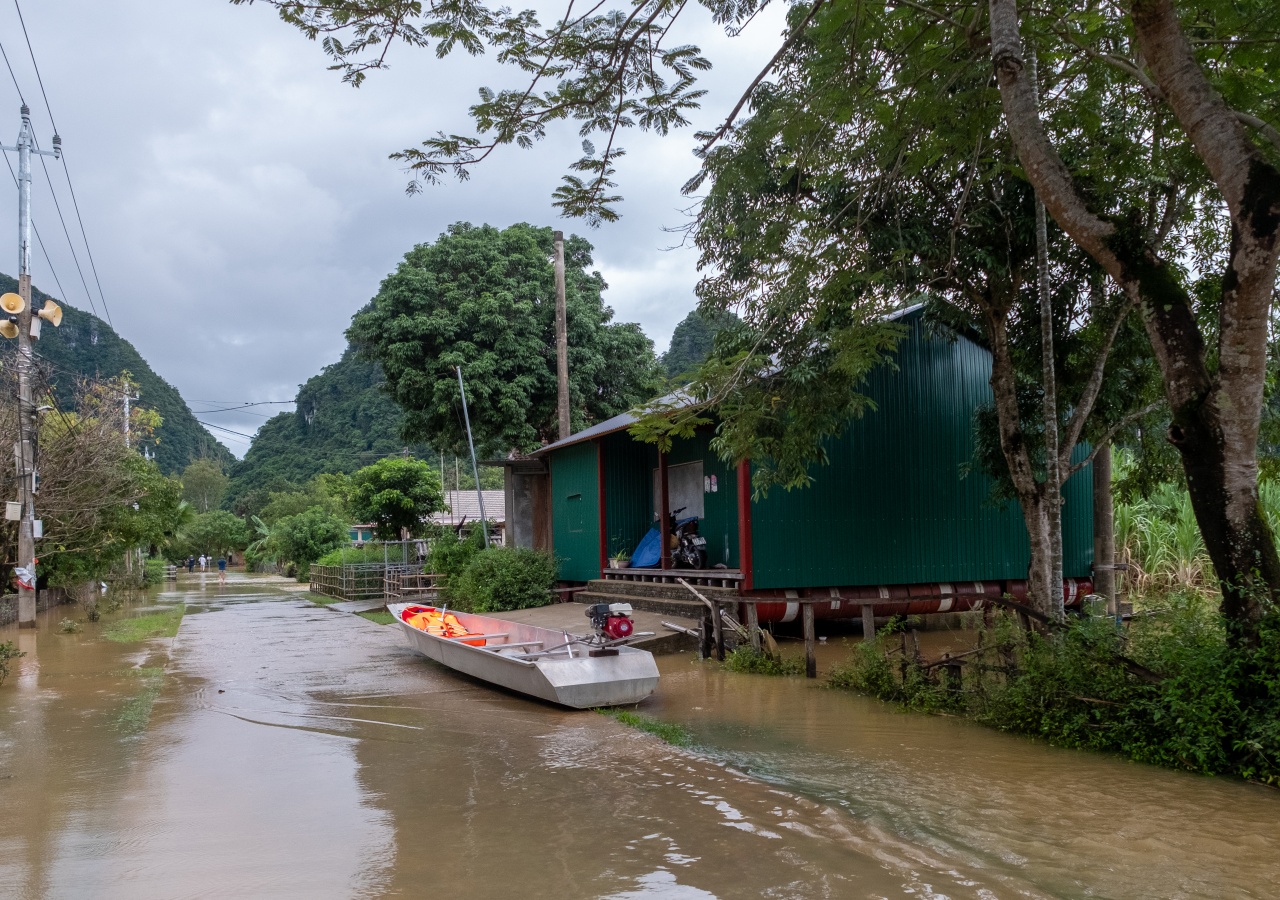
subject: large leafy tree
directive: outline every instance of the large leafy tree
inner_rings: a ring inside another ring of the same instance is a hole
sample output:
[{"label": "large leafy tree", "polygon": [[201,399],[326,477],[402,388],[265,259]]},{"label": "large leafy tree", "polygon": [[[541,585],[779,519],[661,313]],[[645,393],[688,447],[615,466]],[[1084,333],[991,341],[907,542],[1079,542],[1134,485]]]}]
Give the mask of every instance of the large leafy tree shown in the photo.
[{"label": "large leafy tree", "polygon": [[[466,454],[467,447],[456,367],[462,367],[477,451],[483,454],[530,450],[556,437],[555,295],[552,229],[520,224],[504,229],[460,223],[450,227],[435,243],[416,246],[384,281],[370,306],[356,314],[347,335],[362,353],[381,364],[389,393],[405,411],[404,437],[456,454]],[[572,425],[575,430],[623,411],[649,398],[657,385],[657,365],[650,342],[635,324],[612,322],[612,312],[601,300],[605,282],[591,267],[591,244],[573,235],[565,241],[567,314]]]},{"label": "large leafy tree", "polygon": [[220,505],[228,487],[229,480],[220,463],[210,458],[200,458],[191,463],[182,471],[183,498],[189,502],[201,513],[207,513]]},{"label": "large leafy tree", "polygon": [[[1256,646],[1264,620],[1280,598],[1280,554],[1258,504],[1257,461],[1269,321],[1280,251],[1280,138],[1275,101],[1280,77],[1280,18],[1273,0],[1244,3],[1209,0],[1192,9],[1178,9],[1171,0],[1132,0],[1123,4],[1049,2],[1020,14],[1015,0],[848,0],[829,4],[865,57],[887,63],[918,48],[883,44],[880,24],[905,17],[945,39],[962,58],[975,47],[990,51],[1004,119],[1024,175],[1054,220],[1141,312],[1174,417],[1168,435],[1181,456],[1196,515],[1223,589],[1223,610],[1237,645]],[[700,98],[696,74],[710,65],[697,50],[670,37],[677,19],[689,6],[682,0],[619,0],[580,11],[573,6],[548,26],[533,11],[400,0],[264,0],[322,45],[351,83],[383,64],[390,42],[478,53],[489,47],[523,74],[518,88],[483,91],[473,109],[476,135],[441,134],[399,154],[419,178],[431,181],[451,170],[459,175],[505,145],[529,146],[557,119],[576,118],[584,135],[603,135],[603,150],[590,146],[556,194],[563,211],[598,221],[617,217],[613,178],[620,130],[635,126],[663,132],[681,124]],[[834,95],[872,100],[882,87],[930,94],[942,115],[964,116],[949,57],[939,53],[936,66],[907,85],[873,66],[863,82],[833,81],[822,88]],[[829,0],[797,6],[783,46],[721,127],[707,136],[703,150],[732,131],[732,122],[765,76],[815,24],[821,26]],[[831,352],[820,320],[814,323],[814,377],[845,370],[863,355]],[[740,26],[756,14],[761,3],[702,0],[720,23]],[[785,447],[786,436],[829,426],[824,415],[803,414],[773,444]],[[1211,225],[1199,240],[1174,226],[1193,208]],[[954,160],[983,157],[982,145],[948,143],[937,150]],[[835,318],[835,334],[852,337],[846,318]],[[935,119],[913,120],[923,132]],[[887,102],[882,115],[898,114]]]},{"label": "large leafy tree", "polygon": [[385,540],[394,540],[405,530],[412,536],[421,534],[428,516],[445,508],[439,475],[434,467],[425,461],[403,458],[387,458],[360,470],[351,477],[348,495],[348,510],[357,521],[371,523],[376,536]]}]

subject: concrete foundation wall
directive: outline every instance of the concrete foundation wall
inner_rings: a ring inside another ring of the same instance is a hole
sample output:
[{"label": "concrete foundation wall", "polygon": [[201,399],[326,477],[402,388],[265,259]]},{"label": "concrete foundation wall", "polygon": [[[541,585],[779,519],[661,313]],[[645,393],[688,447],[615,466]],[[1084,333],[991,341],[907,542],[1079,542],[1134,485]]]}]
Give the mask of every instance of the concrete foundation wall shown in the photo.
[{"label": "concrete foundation wall", "polygon": [[[49,609],[64,604],[74,602],[63,588],[49,588],[40,591],[37,600],[37,612]],[[10,625],[18,620],[18,594],[7,594],[0,597],[0,625]]]}]

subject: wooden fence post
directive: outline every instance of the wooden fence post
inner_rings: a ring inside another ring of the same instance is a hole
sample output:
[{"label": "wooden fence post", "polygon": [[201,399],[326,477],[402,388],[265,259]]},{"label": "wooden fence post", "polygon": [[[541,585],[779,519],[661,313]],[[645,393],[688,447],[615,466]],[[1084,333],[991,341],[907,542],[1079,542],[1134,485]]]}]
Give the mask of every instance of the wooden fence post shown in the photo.
[{"label": "wooden fence post", "polygon": [[817,678],[816,653],[816,646],[813,603],[803,603],[803,626],[806,656],[806,678]]}]

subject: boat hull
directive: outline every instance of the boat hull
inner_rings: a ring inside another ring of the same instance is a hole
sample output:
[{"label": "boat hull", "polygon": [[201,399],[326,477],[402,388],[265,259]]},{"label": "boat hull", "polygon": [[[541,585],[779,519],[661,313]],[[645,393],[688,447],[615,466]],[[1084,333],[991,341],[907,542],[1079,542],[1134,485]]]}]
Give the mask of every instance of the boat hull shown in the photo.
[{"label": "boat hull", "polygon": [[[564,632],[472,614],[454,613],[471,633],[496,635],[484,647],[472,646],[459,640],[439,637],[414,627],[401,618],[404,608],[418,604],[392,604],[388,607],[412,648],[427,657],[461,673],[542,700],[577,709],[634,704],[650,695],[657,686],[659,675],[652,653],[632,647],[619,647],[616,655],[589,657],[586,646]],[[539,648],[553,651],[547,655],[523,658]],[[551,649],[571,641],[572,657],[566,649]]]}]

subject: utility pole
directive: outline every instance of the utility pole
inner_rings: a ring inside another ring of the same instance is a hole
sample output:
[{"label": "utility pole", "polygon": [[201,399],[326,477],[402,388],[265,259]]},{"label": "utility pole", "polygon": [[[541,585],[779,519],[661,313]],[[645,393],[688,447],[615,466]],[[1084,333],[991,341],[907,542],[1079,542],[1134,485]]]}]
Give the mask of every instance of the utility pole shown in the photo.
[{"label": "utility pole", "polygon": [[569,376],[567,354],[567,318],[563,232],[556,230],[554,234],[555,260],[556,314],[556,336],[559,438],[562,440],[570,436]]},{"label": "utility pole", "polygon": [[20,111],[22,123],[16,147],[0,147],[1,150],[18,152],[19,210],[19,292],[24,307],[16,316],[18,346],[17,369],[19,384],[19,440],[16,449],[19,501],[22,507],[18,539],[18,565],[31,571],[32,590],[19,590],[19,628],[34,628],[36,624],[35,561],[35,537],[36,519],[34,505],[38,431],[32,389],[34,365],[31,341],[33,312],[32,308],[30,262],[31,217],[31,153],[61,158],[61,138],[54,134],[52,151],[35,149],[29,108],[23,103]]},{"label": "utility pole", "polygon": [[478,474],[478,466],[472,437],[461,367],[455,367],[458,378],[462,403],[475,483],[485,549],[490,546],[486,512]]},{"label": "utility pole", "polygon": [[130,420],[131,414],[130,405],[131,401],[137,397],[131,397],[129,393],[129,386],[126,380],[123,393],[124,407],[124,439],[127,450],[131,446],[130,439]]}]

